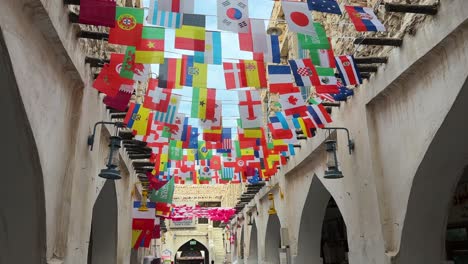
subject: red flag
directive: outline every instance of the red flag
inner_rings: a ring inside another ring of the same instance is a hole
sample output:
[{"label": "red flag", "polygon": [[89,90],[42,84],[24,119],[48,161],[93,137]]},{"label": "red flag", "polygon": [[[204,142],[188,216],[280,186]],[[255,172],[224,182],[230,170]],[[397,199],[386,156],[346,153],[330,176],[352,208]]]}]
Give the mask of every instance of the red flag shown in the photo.
[{"label": "red flag", "polygon": [[246,87],[242,85],[242,76],[241,69],[239,63],[223,63],[224,73],[226,84],[226,89],[233,89]]},{"label": "red flag", "polygon": [[130,85],[122,84],[118,92],[115,96],[111,97],[112,96],[106,96],[103,101],[106,105],[114,109],[121,111],[125,111],[127,107],[134,89],[133,85]]},{"label": "red flag", "polygon": [[129,79],[123,78],[108,64],[105,64],[101,70],[97,78],[93,83],[93,87],[99,91],[109,96],[116,96],[120,87],[122,84],[133,85],[134,81]]},{"label": "red flag", "polygon": [[116,6],[116,0],[81,0],[80,3],[79,24],[86,24],[100,26],[105,26],[113,28],[115,26]]},{"label": "red flag", "polygon": [[210,166],[212,170],[221,170],[221,156],[217,155],[213,155],[210,162]]}]

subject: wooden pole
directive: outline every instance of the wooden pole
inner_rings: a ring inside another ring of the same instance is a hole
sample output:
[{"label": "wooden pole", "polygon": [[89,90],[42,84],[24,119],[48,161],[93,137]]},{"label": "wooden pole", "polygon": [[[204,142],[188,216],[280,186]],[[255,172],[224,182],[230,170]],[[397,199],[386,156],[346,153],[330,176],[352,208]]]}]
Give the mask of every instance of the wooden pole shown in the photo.
[{"label": "wooden pole", "polygon": [[63,0],[63,4],[66,5],[80,5],[80,0]]},{"label": "wooden pole", "polygon": [[438,11],[437,5],[413,5],[403,4],[385,3],[385,8],[387,12],[411,13],[423,14],[430,15],[436,15]]},{"label": "wooden pole", "polygon": [[69,22],[72,23],[79,23],[79,15],[73,12],[69,12],[68,16],[69,18]]},{"label": "wooden pole", "polygon": [[79,31],[77,35],[77,38],[84,38],[100,40],[106,40],[109,38],[109,34],[104,32],[85,31]]},{"label": "wooden pole", "polygon": [[111,61],[107,59],[103,59],[91,57],[86,56],[88,57],[85,57],[85,64],[87,64],[89,63],[91,67],[103,67],[105,63],[109,63]]},{"label": "wooden pole", "polygon": [[361,72],[361,78],[368,79],[370,78],[370,73],[368,72]]},{"label": "wooden pole", "polygon": [[387,63],[388,59],[388,57],[358,57],[354,58],[354,60],[356,63],[357,64],[364,64],[381,63]]},{"label": "wooden pole", "polygon": [[378,66],[370,65],[358,65],[358,68],[360,72],[377,72],[378,70]]},{"label": "wooden pole", "polygon": [[359,44],[366,45],[370,45],[389,46],[393,46],[400,47],[402,44],[402,39],[392,38],[368,38],[360,37],[355,39],[354,44],[359,45]]}]

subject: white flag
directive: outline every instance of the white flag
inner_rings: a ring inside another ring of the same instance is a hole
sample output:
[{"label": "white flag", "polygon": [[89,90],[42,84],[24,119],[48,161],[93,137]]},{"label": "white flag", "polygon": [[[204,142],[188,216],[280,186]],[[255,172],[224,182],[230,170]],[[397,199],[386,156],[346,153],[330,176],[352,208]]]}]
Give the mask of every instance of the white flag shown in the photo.
[{"label": "white flag", "polygon": [[248,8],[248,4],[247,0],[217,0],[218,29],[240,33],[249,33],[249,21]]}]

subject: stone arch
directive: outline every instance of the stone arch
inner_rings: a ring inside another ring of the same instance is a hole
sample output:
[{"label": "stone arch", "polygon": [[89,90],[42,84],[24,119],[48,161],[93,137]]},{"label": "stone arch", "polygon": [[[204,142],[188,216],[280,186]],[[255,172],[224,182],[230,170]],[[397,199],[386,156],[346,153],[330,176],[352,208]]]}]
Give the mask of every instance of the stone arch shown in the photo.
[{"label": "stone arch", "polygon": [[419,166],[413,179],[402,229],[401,241],[398,254],[393,258],[393,263],[438,263],[445,258],[445,234],[447,217],[450,207],[453,194],[464,169],[468,164],[468,138],[465,133],[468,129],[468,122],[466,122],[466,114],[468,110],[468,79],[467,79],[445,119],[433,138]]},{"label": "stone arch", "polygon": [[266,228],[265,240],[265,263],[272,264],[280,264],[279,255],[279,249],[281,246],[281,224],[278,215],[274,214],[269,216]]},{"label": "stone arch", "polygon": [[302,212],[299,229],[298,240],[298,250],[295,263],[322,263],[321,252],[321,238],[322,226],[326,211],[327,205],[332,197],[319,178],[314,174]]},{"label": "stone arch", "polygon": [[250,234],[249,247],[248,255],[247,260],[247,264],[257,264],[258,262],[258,237],[257,230],[256,221],[252,220],[253,222],[251,226]]},{"label": "stone arch", "polygon": [[[208,247],[203,243],[202,243],[198,240],[191,238],[193,239],[188,240],[177,247],[176,246],[177,250],[174,255],[174,263],[178,264],[178,260],[180,261],[180,257],[186,255],[184,254],[180,254],[177,252],[183,251],[187,251],[187,249],[192,248],[196,250],[194,251],[199,251],[203,250],[204,252],[204,264],[209,264],[210,262],[210,257]],[[190,245],[190,241],[191,242],[194,241],[197,243],[194,245]],[[180,263],[184,264],[182,263],[184,262],[179,262]]]},{"label": "stone arch", "polygon": [[[1,138],[5,139],[2,144],[2,150],[4,154],[0,160],[0,165],[2,169],[2,184],[0,184],[0,263],[46,263],[46,222],[44,184],[44,180],[39,156],[32,130],[26,113],[13,70],[11,61],[1,28],[0,29],[0,76],[2,91],[0,98],[0,112],[3,113],[2,122],[9,125],[1,130]],[[27,254],[24,253],[27,248]]]},{"label": "stone arch", "polygon": [[114,180],[106,180],[106,181],[97,198],[93,208],[93,212],[88,253],[88,264],[111,263],[117,263],[117,235],[118,217],[117,200],[115,184]]}]

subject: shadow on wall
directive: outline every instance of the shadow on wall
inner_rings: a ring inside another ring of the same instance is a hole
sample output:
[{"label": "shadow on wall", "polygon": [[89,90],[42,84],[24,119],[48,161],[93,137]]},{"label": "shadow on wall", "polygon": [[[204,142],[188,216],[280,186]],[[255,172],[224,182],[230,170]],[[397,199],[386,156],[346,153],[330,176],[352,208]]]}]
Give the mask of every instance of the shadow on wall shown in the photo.
[{"label": "shadow on wall", "polygon": [[257,231],[256,222],[254,222],[251,226],[250,238],[249,249],[249,254],[247,260],[247,264],[257,264],[258,262],[258,246]]},{"label": "shadow on wall", "polygon": [[276,214],[270,215],[268,221],[266,230],[265,245],[265,262],[272,264],[279,264],[280,262],[279,251],[281,247],[281,228],[280,221],[277,215]]},{"label": "shadow on wall", "polygon": [[46,231],[44,185],[42,171],[39,157],[32,131],[23,105],[2,31],[0,27],[0,75],[2,95],[0,97],[0,112],[3,113],[2,118],[3,126],[0,133],[0,137],[4,139],[2,143],[2,156],[0,160],[0,167],[2,168],[0,190],[0,263],[46,263]]}]

